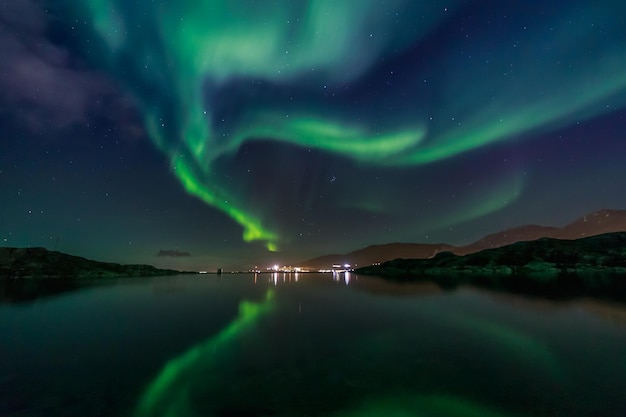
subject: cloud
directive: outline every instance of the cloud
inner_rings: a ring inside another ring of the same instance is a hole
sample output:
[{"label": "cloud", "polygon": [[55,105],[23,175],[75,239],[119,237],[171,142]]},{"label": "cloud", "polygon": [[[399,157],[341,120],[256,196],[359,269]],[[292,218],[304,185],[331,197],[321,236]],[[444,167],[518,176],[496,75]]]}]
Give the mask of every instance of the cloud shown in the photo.
[{"label": "cloud", "polygon": [[68,47],[60,45],[52,41],[48,33],[51,22],[44,11],[32,0],[6,0],[0,6],[0,48],[2,55],[0,62],[0,112],[12,114],[34,131],[40,131],[50,128],[61,128],[85,121],[88,109],[98,105],[101,98],[111,94],[115,89],[110,81],[103,75],[87,67]]},{"label": "cloud", "polygon": [[176,250],[160,250],[156,256],[159,257],[187,257],[191,256],[190,253],[182,251]]}]

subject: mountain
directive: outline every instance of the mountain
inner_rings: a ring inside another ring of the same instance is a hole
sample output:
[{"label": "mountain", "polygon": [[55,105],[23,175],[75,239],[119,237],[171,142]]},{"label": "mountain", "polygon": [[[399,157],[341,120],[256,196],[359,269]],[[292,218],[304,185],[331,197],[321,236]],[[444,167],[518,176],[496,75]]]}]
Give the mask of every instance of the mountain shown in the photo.
[{"label": "mountain", "polygon": [[546,237],[554,237],[561,229],[557,227],[553,227],[536,225],[527,225],[513,228],[503,231],[488,235],[477,241],[465,246],[456,248],[453,252],[459,255],[474,253],[482,250],[500,247],[512,244],[521,241],[531,241]]},{"label": "mountain", "polygon": [[450,252],[443,252],[432,258],[426,259],[396,259],[377,265],[366,266],[357,270],[359,274],[372,274],[398,280],[423,280],[432,281],[447,287],[464,284],[562,297],[590,295],[626,300],[626,232],[616,232],[573,240],[567,240],[544,238],[532,241],[520,242],[497,248],[489,249],[466,255],[456,255]]},{"label": "mountain", "polygon": [[518,242],[502,247],[489,249],[466,255],[457,255],[451,252],[442,252],[431,258],[425,259],[397,259],[385,262],[379,265],[372,265],[357,269],[358,272],[400,276],[436,275],[453,273],[468,274],[510,274],[540,273],[617,272],[622,273],[626,272],[626,232],[616,232],[573,240],[542,238],[534,241]]},{"label": "mountain", "polygon": [[78,277],[130,277],[168,275],[180,274],[178,270],[160,269],[147,265],[122,265],[114,263],[99,262],[80,257],[70,255],[55,251],[49,251],[44,248],[22,248],[0,247],[0,278],[47,277],[63,278]]},{"label": "mountain", "polygon": [[608,233],[626,231],[626,210],[600,210],[586,215],[561,228],[535,225],[529,225],[512,228],[504,231],[489,235],[471,244],[461,247],[453,252],[457,254],[468,254],[477,252],[486,249],[500,247],[521,241],[533,241],[543,237],[558,239],[576,239]]},{"label": "mountain", "polygon": [[567,239],[575,239],[603,234],[605,233],[626,231],[626,210],[610,210],[606,209],[590,213],[562,227],[553,227],[537,225],[528,225],[516,227],[485,236],[477,241],[467,245],[458,247],[446,244],[395,243],[380,245],[374,245],[342,255],[327,255],[299,263],[311,269],[326,269],[337,263],[363,266],[387,261],[395,258],[420,259],[430,258],[442,251],[449,251],[459,255],[471,254],[482,250],[500,247],[523,241],[532,241],[542,238]]},{"label": "mountain", "polygon": [[626,210],[608,210],[608,209],[590,213],[561,228],[555,235],[550,237],[561,239],[576,239],[589,236],[620,231],[626,231]]}]

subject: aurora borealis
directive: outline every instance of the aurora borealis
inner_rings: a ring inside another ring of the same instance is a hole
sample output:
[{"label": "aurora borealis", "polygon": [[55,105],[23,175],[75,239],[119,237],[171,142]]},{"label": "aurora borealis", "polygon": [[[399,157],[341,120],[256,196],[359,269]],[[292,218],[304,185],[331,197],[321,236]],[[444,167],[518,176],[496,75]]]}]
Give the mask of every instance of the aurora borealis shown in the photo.
[{"label": "aurora borealis", "polygon": [[[168,361],[144,391],[134,411],[134,417],[164,417],[218,415],[214,410],[261,408],[264,401],[258,404],[259,397],[266,400],[266,407],[276,407],[272,412],[276,415],[293,415],[295,411],[313,415],[322,408],[327,416],[425,416],[496,417],[508,415],[459,395],[410,392],[400,374],[399,381],[384,373],[384,378],[366,367],[362,370],[352,369],[348,363],[369,364],[380,361],[381,351],[375,340],[381,335],[369,335],[359,342],[346,340],[336,335],[328,362],[308,363],[311,359],[306,357],[306,345],[311,342],[290,327],[295,325],[287,319],[280,326],[263,324],[262,319],[283,313],[290,302],[277,301],[277,294],[270,288],[261,302],[240,301],[238,316],[215,335],[190,348],[180,355]],[[437,316],[436,322],[462,333],[479,334],[486,345],[496,346],[506,352],[508,358],[515,357],[515,362],[539,369],[548,374],[553,373],[555,360],[546,346],[524,333],[486,320],[463,316],[440,308],[436,311],[420,306],[421,317]],[[367,379],[363,373],[376,380],[366,393],[353,398],[338,400],[335,395],[328,395],[338,391],[337,375],[350,375],[349,380]],[[335,347],[349,345],[351,356],[359,356],[359,361],[346,361]],[[238,404],[228,404],[229,391],[234,389],[240,396]],[[282,393],[280,402],[268,398],[268,391]],[[254,345],[255,354],[253,358],[248,357],[246,346]],[[344,405],[344,409],[333,410],[329,405],[337,402]],[[399,343],[406,335],[393,334],[393,339]],[[272,343],[285,338],[282,343],[292,349]],[[389,384],[401,386],[389,390]],[[279,329],[280,336],[271,333]],[[395,343],[396,349],[405,344]],[[301,368],[295,371],[294,362]],[[254,342],[259,333],[264,335]],[[412,377],[413,383],[421,379]],[[299,358],[296,363],[291,355]],[[382,337],[390,339],[390,333]],[[334,389],[323,389],[327,385]]]},{"label": "aurora borealis", "polygon": [[134,414],[138,417],[162,415],[167,416],[176,416],[182,414],[190,415],[182,410],[190,410],[188,394],[191,384],[195,383],[194,377],[196,369],[206,362],[211,363],[226,359],[230,353],[227,345],[237,338],[238,334],[253,326],[258,318],[272,310],[274,294],[270,289],[262,302],[257,303],[246,301],[242,301],[239,306],[239,314],[237,318],[215,336],[198,345],[194,346],[182,355],[169,361],[156,379],[152,382],[143,395]]},{"label": "aurora borealis", "polygon": [[286,258],[292,261],[392,241],[468,243],[496,230],[528,223],[562,225],[590,211],[605,208],[626,208],[626,120],[626,3],[549,0],[544,2],[369,0],[279,0],[270,4],[252,0],[66,0],[58,1],[8,0],[0,6],[0,44],[6,58],[0,64],[0,127],[0,192],[4,212],[0,220],[0,238],[9,246],[43,246],[103,259],[156,263],[154,256],[160,249],[190,251],[191,257],[173,260],[168,266],[197,268],[233,265],[247,266]]}]

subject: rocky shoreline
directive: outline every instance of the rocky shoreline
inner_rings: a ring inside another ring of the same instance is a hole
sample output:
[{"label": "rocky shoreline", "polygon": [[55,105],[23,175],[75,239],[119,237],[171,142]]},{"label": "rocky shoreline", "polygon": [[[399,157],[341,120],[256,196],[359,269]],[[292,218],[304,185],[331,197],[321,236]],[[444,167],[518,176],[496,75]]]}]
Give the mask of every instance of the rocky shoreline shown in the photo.
[{"label": "rocky shoreline", "polygon": [[546,238],[528,242],[518,242],[510,245],[461,256],[448,252],[441,252],[429,259],[398,259],[357,269],[357,273],[367,275],[377,275],[384,278],[402,281],[433,281],[444,287],[453,287],[465,284],[523,292],[540,294],[545,293],[556,296],[583,295],[599,295],[626,300],[626,232],[616,232],[575,240],[562,240]]}]

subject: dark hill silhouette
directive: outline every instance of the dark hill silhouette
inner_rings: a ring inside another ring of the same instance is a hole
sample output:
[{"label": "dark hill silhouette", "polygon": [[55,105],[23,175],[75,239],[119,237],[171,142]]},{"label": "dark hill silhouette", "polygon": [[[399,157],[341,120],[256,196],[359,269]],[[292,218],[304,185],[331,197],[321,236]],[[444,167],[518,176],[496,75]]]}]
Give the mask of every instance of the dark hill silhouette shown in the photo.
[{"label": "dark hill silhouette", "polygon": [[452,252],[458,254],[469,254],[486,249],[502,247],[516,242],[525,241],[531,241],[543,238],[566,239],[576,239],[608,233],[626,231],[626,210],[610,210],[606,209],[590,213],[562,227],[553,227],[534,225],[529,225],[512,228],[504,231],[489,235],[475,242],[465,246],[458,248]]},{"label": "dark hill silhouette", "polygon": [[179,271],[164,269],[160,269],[147,265],[124,265],[112,263],[99,262],[80,257],[70,255],[55,251],[50,251],[44,248],[21,248],[1,247],[0,252],[0,278],[45,277],[63,278],[86,277],[109,277],[170,275],[179,274]]},{"label": "dark hill silhouette", "polygon": [[542,238],[567,239],[575,239],[608,233],[626,231],[626,210],[611,210],[607,209],[590,213],[562,227],[555,227],[536,225],[527,225],[516,227],[488,235],[470,244],[463,246],[454,246],[446,244],[394,243],[379,245],[374,245],[342,255],[326,255],[299,263],[311,269],[323,269],[330,268],[333,263],[348,263],[352,265],[365,266],[398,258],[415,259],[423,259],[432,257],[442,251],[448,251],[460,255],[475,253],[486,249],[497,248],[518,242],[533,241]]},{"label": "dark hill silhouette", "polygon": [[445,252],[428,259],[396,259],[377,265],[366,266],[357,270],[358,274],[371,274],[402,281],[432,281],[443,287],[454,287],[464,284],[474,285],[497,289],[558,297],[598,296],[622,301],[626,299],[626,281],[623,276],[626,271],[626,232],[615,232],[572,240],[545,238],[532,241],[519,242],[498,248],[489,249],[466,255],[456,255],[450,252]]},{"label": "dark hill silhouette", "polygon": [[460,255],[478,252],[482,250],[500,247],[521,241],[530,241],[546,237],[553,237],[557,232],[562,230],[557,227],[553,227],[536,225],[527,225],[513,228],[485,236],[484,238],[465,246],[456,248],[453,252]]}]

